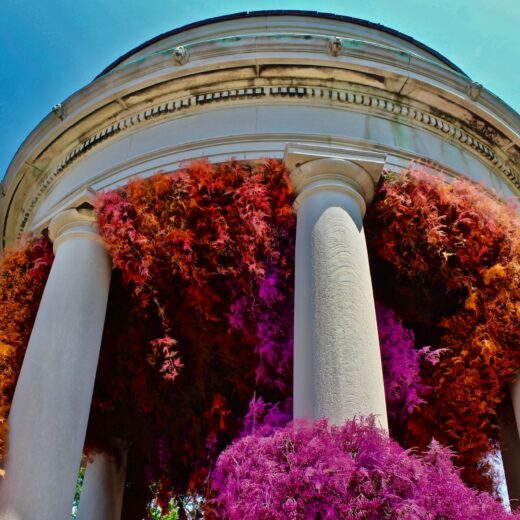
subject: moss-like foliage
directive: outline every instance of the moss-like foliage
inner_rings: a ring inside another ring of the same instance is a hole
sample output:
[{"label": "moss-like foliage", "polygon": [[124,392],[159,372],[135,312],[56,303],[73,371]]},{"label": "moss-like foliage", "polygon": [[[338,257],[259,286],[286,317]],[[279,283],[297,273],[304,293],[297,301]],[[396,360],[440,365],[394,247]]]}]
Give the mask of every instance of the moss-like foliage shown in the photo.
[{"label": "moss-like foliage", "polygon": [[220,455],[212,482],[216,497],[209,505],[209,518],[264,520],[337,519],[377,519],[504,520],[513,517],[487,493],[480,493],[467,487],[460,478],[450,459],[450,451],[434,442],[421,457],[404,450],[383,431],[375,426],[373,419],[354,421],[347,421],[343,426],[329,427],[325,419],[312,423],[292,423],[282,428],[260,428],[235,443]]}]

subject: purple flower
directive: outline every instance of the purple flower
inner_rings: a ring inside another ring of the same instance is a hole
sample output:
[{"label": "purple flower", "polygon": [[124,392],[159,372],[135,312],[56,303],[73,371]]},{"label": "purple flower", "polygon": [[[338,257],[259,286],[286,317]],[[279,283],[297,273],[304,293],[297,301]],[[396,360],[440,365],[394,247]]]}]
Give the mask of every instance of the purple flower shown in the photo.
[{"label": "purple flower", "polygon": [[292,420],[292,413],[293,401],[291,397],[282,403],[265,403],[262,397],[256,398],[256,396],[250,401],[248,412],[244,419],[243,428],[240,437],[247,435],[259,429],[271,429],[277,427],[284,426]]},{"label": "purple flower", "polygon": [[413,331],[404,327],[401,320],[395,312],[379,303],[376,303],[376,311],[385,385],[385,390],[388,412],[392,418],[402,424],[422,401],[428,389],[421,381],[420,374],[420,367],[422,359],[433,364],[438,360],[439,351],[431,352],[427,346],[419,350],[415,350],[415,337]]},{"label": "purple flower", "polygon": [[[478,492],[464,485],[452,463],[450,451],[433,442],[423,459],[403,449],[375,424],[375,418],[371,418],[347,421],[343,426],[329,426],[326,420],[290,423],[282,428],[262,427],[239,439],[220,455],[212,479],[212,486],[216,496],[212,504],[216,518],[259,520],[342,519],[391,519],[504,520],[513,517],[489,494]],[[251,413],[262,411],[265,404],[259,400],[252,403]]]},{"label": "purple flower", "polygon": [[261,280],[258,293],[260,298],[268,305],[280,300],[282,296],[279,290],[277,289],[278,275],[275,271],[271,271]]}]

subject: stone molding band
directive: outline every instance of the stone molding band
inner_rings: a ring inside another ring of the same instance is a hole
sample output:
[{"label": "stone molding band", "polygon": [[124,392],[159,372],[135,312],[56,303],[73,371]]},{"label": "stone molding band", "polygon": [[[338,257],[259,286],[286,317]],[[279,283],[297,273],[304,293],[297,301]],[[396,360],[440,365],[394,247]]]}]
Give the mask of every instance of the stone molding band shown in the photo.
[{"label": "stone molding band", "polygon": [[[408,63],[413,59],[426,64],[432,63],[436,66],[460,77],[467,78],[466,74],[443,56],[424,56],[415,50],[398,47],[393,44],[373,41],[340,35],[277,31],[276,33],[253,33],[224,36],[181,44],[136,56],[130,56],[111,69],[103,71],[96,79],[120,70],[121,66],[126,67],[138,64],[154,58],[172,57],[178,66],[185,65],[191,59],[198,61],[214,57],[216,53],[215,47],[219,56],[232,56],[236,54],[239,46],[242,53],[257,53],[260,46],[263,52],[280,52],[280,40],[284,39],[284,52],[325,52],[334,58],[345,57],[355,58],[359,56],[383,59],[392,56],[394,60],[398,59],[402,62]],[[433,50],[427,49],[428,55]]]},{"label": "stone molding band", "polygon": [[251,100],[262,98],[283,99],[289,98],[294,100],[321,99],[341,105],[349,105],[368,110],[377,110],[382,114],[390,114],[403,117],[439,133],[449,136],[478,154],[496,170],[502,173],[516,188],[520,190],[520,173],[512,169],[487,145],[468,132],[440,117],[419,109],[371,94],[361,93],[331,88],[299,86],[264,86],[260,87],[229,89],[197,95],[192,95],[166,102],[144,109],[106,127],[86,139],[71,151],[40,181],[38,190],[24,211],[18,235],[22,234],[33,210],[41,197],[66,168],[82,156],[103,142],[114,137],[119,133],[145,123],[152,119],[175,115],[188,109],[215,103]]}]

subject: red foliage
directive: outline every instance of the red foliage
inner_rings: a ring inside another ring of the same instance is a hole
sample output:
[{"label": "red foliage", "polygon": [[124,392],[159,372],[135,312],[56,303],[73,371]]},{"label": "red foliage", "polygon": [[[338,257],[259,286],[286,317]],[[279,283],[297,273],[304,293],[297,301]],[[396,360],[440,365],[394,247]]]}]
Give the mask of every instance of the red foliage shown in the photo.
[{"label": "red foliage", "polygon": [[[423,366],[422,382],[430,388],[425,401],[415,412],[408,423],[410,445],[418,444],[424,448],[433,437],[456,450],[456,463],[464,468],[462,474],[466,481],[482,489],[490,489],[491,485],[482,457],[491,451],[497,434],[495,413],[508,383],[514,380],[520,368],[520,221],[513,208],[502,203],[483,189],[458,179],[450,184],[441,179],[412,168],[399,177],[387,177],[373,206],[367,233],[371,247],[380,258],[394,266],[404,284],[427,287],[439,298],[456,300],[455,311],[440,321],[442,335],[438,346],[445,349],[438,364]],[[428,313],[429,309],[417,305],[416,314]]]},{"label": "red foliage", "polygon": [[[103,195],[98,202],[99,225],[130,294],[119,298],[131,302],[136,317],[106,335],[97,387],[93,420],[98,432],[123,424],[126,435],[139,449],[150,479],[160,479],[160,489],[181,493],[201,489],[211,459],[237,435],[250,398],[259,387],[269,402],[289,396],[292,317],[292,269],[294,220],[286,174],[280,163],[272,161],[252,170],[235,162],[214,166],[199,162],[180,172],[132,182],[128,187]],[[442,349],[439,363],[424,363],[419,387],[430,390],[408,421],[408,443],[425,448],[433,436],[457,450],[456,461],[462,467],[465,480],[486,490],[491,485],[483,474],[482,456],[489,452],[496,437],[494,413],[506,386],[520,366],[518,351],[518,221],[514,211],[483,190],[461,181],[448,184],[442,179],[412,169],[398,178],[386,177],[366,224],[371,249],[400,274],[399,284],[413,296],[428,294],[429,303],[444,312],[442,335],[425,317],[431,310],[414,304],[413,312],[431,344]],[[119,380],[114,374],[114,366],[122,367]]]},{"label": "red foliage", "polygon": [[[131,182],[128,186],[99,196],[96,206],[100,229],[116,264],[88,432],[88,449],[108,449],[114,434],[130,444],[132,493],[144,502],[146,485],[156,481],[161,501],[175,494],[204,493],[208,471],[219,452],[262,414],[282,425],[291,413],[287,406],[291,392],[294,237],[295,220],[286,169],[276,160],[252,167],[233,161],[214,166],[200,161],[180,171]],[[439,361],[423,363],[419,381],[414,366],[418,358],[409,335],[396,320],[388,339],[385,373],[408,375],[386,388],[403,411],[400,422],[411,412],[407,425],[408,444],[425,448],[433,437],[454,449],[464,480],[483,489],[491,489],[482,460],[496,441],[496,411],[508,383],[514,380],[520,368],[520,222],[514,210],[483,190],[460,180],[450,183],[412,168],[403,175],[386,177],[365,223],[374,266],[390,266],[399,277],[392,287],[386,276],[382,284],[400,291],[383,299],[387,305],[405,308],[405,326],[417,325],[418,342],[438,348]],[[0,457],[6,452],[7,419],[14,387],[52,260],[50,244],[44,238],[6,255],[0,266]],[[416,386],[425,402],[416,407],[420,394],[409,396]],[[404,305],[402,295],[409,295],[413,304]],[[286,402],[281,408],[271,406],[276,401]]]},{"label": "red foliage", "polygon": [[158,482],[162,497],[201,491],[212,459],[241,431],[241,421],[256,390],[268,401],[278,401],[290,395],[292,366],[292,309],[295,219],[286,170],[279,161],[267,161],[254,167],[232,161],[214,166],[206,162],[197,162],[180,171],[131,182],[125,187],[99,196],[96,205],[100,233],[107,243],[115,265],[121,274],[122,287],[115,276],[94,398],[89,435],[90,447],[103,444],[102,436],[117,430],[138,454],[148,478]]},{"label": "red foliage", "polygon": [[35,240],[6,253],[0,262],[0,460],[6,455],[8,427],[7,421],[16,384],[21,368],[26,349],[53,258],[52,249],[47,239],[42,239]]}]

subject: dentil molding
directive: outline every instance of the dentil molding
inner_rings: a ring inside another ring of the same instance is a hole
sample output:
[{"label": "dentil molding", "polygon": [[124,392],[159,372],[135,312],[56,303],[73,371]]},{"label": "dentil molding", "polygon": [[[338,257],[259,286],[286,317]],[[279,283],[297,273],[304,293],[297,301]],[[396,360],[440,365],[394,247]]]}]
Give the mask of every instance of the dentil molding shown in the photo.
[{"label": "dentil molding", "polygon": [[19,231],[20,236],[26,229],[26,225],[37,203],[48,189],[71,164],[96,147],[121,133],[161,118],[169,118],[215,104],[225,104],[258,100],[292,100],[296,102],[321,101],[340,107],[352,106],[359,110],[363,110],[396,116],[450,137],[477,154],[512,183],[516,188],[520,190],[520,173],[514,170],[485,143],[464,129],[435,114],[415,108],[409,105],[372,94],[332,88],[301,86],[271,86],[215,90],[204,94],[184,96],[175,100],[160,103],[141,110],[101,129],[84,140],[59,161],[38,183],[38,189],[25,208]]},{"label": "dentil molding", "polygon": [[[161,123],[223,107],[275,105],[329,107],[367,114],[411,128],[426,130],[477,159],[500,178],[506,178],[514,193],[520,191],[520,119],[516,113],[442,56],[403,35],[361,25],[354,20],[338,20],[320,16],[302,17],[296,13],[273,16],[261,14],[229,20],[216,20],[202,26],[189,26],[171,34],[161,36],[124,56],[89,84],[60,104],[33,130],[16,154],[0,187],[0,220],[3,224],[2,237],[10,240],[35,227],[34,216],[49,193],[61,180],[74,163],[125,133],[133,134]],[[398,155],[407,151],[390,147],[387,152]]]}]

